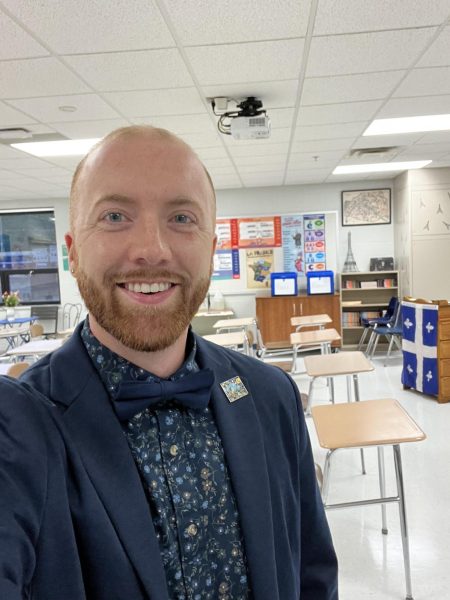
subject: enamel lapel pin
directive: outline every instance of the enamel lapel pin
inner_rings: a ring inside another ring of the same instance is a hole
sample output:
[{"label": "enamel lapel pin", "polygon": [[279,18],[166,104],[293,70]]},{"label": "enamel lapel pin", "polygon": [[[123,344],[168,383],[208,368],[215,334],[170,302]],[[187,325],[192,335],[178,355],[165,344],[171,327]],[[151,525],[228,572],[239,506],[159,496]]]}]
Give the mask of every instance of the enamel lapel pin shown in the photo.
[{"label": "enamel lapel pin", "polygon": [[248,395],[248,392],[245,386],[239,376],[237,376],[221,383],[220,384],[226,396],[230,403],[232,403],[239,399]]}]

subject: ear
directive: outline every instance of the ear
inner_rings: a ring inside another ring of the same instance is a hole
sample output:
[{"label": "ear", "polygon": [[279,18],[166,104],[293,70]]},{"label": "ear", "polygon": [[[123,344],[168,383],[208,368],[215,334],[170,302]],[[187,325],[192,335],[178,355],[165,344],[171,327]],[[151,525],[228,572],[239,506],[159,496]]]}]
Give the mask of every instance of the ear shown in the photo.
[{"label": "ear", "polygon": [[71,273],[74,274],[77,266],[77,256],[75,247],[74,238],[71,232],[67,232],[64,237],[65,237],[65,241],[68,249],[68,252],[70,268]]},{"label": "ear", "polygon": [[213,239],[212,246],[211,257],[210,276],[211,277],[213,273],[214,269],[214,254],[216,249],[217,243],[217,236],[215,235]]}]

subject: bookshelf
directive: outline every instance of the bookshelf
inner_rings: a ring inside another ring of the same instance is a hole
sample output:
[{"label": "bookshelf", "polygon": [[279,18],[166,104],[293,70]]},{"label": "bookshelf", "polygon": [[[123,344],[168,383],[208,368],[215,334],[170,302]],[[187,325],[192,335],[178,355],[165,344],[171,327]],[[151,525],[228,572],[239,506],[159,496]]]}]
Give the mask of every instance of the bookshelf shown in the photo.
[{"label": "bookshelf", "polygon": [[370,271],[368,272],[344,272],[340,274],[340,293],[342,324],[342,345],[357,345],[362,334],[361,318],[375,318],[380,316],[387,307],[391,296],[399,296],[398,281],[398,271]]}]

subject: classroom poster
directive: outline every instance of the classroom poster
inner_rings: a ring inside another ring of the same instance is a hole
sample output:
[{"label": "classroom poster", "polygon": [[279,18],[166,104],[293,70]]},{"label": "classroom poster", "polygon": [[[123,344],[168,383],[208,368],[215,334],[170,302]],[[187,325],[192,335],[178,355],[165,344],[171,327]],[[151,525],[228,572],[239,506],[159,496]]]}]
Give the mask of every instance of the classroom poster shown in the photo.
[{"label": "classroom poster", "polygon": [[322,271],[326,270],[326,243],[325,236],[325,214],[303,215],[304,235],[304,268],[305,272]]},{"label": "classroom poster", "polygon": [[230,250],[238,247],[238,224],[237,219],[217,219],[216,222],[215,233],[217,237],[217,250]]},{"label": "classroom poster", "polygon": [[282,245],[281,238],[281,217],[273,217],[238,218],[239,248],[245,248],[274,247],[278,247]]},{"label": "classroom poster", "polygon": [[247,277],[247,287],[254,289],[269,289],[271,284],[270,275],[274,268],[274,253],[272,248],[270,249],[247,250],[246,253]]},{"label": "classroom poster", "polygon": [[240,279],[240,272],[239,249],[232,249],[230,250],[216,250],[213,259],[214,261],[212,278],[213,280],[236,279]]},{"label": "classroom poster", "polygon": [[303,215],[284,215],[282,221],[283,270],[286,272],[296,272],[299,274],[304,274],[304,244],[303,219]]}]

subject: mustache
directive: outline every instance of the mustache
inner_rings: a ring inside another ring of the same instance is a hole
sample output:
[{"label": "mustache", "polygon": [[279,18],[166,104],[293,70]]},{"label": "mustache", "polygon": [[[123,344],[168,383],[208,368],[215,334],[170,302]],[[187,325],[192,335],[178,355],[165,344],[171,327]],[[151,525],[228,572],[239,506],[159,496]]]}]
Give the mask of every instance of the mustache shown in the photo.
[{"label": "mustache", "polygon": [[160,269],[137,269],[125,272],[107,272],[104,276],[104,283],[109,284],[113,284],[138,281],[167,281],[176,284],[182,284],[187,282],[191,279],[183,274],[173,272],[168,270]]}]

